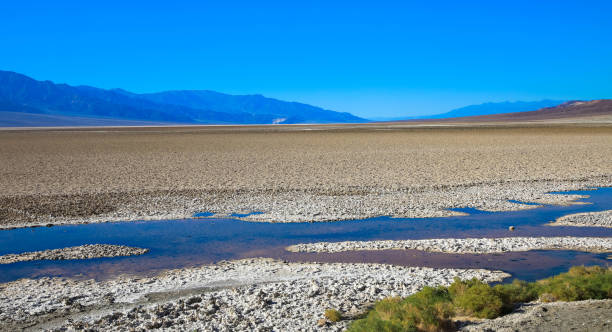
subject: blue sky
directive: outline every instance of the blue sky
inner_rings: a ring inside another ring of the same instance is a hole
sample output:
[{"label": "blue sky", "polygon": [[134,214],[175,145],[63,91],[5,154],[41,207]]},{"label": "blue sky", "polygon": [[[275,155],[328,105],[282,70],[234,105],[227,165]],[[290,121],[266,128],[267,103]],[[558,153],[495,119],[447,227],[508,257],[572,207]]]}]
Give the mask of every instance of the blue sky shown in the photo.
[{"label": "blue sky", "polygon": [[557,99],[590,99],[612,97],[612,1],[289,1],[141,1],[0,1],[0,69],[17,71],[41,80],[108,88],[121,87],[138,93],[177,89],[206,89],[235,94],[260,94],[286,100],[305,102],[330,109],[349,112],[366,117],[384,117],[438,113],[462,106],[491,101]]}]

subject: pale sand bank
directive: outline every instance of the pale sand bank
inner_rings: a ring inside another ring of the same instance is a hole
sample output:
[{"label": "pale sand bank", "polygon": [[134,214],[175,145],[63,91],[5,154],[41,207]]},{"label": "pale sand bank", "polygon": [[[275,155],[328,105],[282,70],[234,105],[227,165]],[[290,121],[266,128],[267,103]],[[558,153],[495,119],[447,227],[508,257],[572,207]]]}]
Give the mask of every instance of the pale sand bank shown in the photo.
[{"label": "pale sand bank", "polygon": [[148,252],[148,249],[139,248],[120,245],[96,244],[85,245],[65,248],[21,253],[17,254],[8,254],[0,256],[0,264],[7,264],[26,261],[45,260],[60,260],[87,259],[107,257],[114,257],[140,255]]},{"label": "pale sand bank", "polygon": [[612,210],[607,210],[603,211],[582,213],[573,214],[564,216],[559,218],[554,222],[547,224],[553,226],[570,226],[593,227],[612,227]]}]

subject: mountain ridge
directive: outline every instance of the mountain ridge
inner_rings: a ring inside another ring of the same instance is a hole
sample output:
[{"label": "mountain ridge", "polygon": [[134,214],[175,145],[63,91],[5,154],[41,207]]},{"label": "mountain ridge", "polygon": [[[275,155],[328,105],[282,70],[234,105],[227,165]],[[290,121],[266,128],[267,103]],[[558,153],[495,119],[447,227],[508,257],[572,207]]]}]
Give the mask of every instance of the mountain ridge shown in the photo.
[{"label": "mountain ridge", "polygon": [[346,113],[337,112],[301,103],[283,101],[258,95],[235,96],[207,90],[206,94],[213,96],[223,96],[222,102],[212,97],[206,102],[204,94],[198,94],[199,98],[190,104],[178,102],[174,96],[190,90],[167,91],[151,94],[139,94],[120,89],[104,89],[88,86],[73,86],[65,84],[57,84],[51,81],[39,81],[16,72],[0,71],[0,111],[4,111],[6,117],[11,112],[52,115],[60,118],[68,116],[91,118],[107,118],[137,121],[163,122],[181,124],[261,124],[284,123],[334,123],[367,122],[368,120]]}]

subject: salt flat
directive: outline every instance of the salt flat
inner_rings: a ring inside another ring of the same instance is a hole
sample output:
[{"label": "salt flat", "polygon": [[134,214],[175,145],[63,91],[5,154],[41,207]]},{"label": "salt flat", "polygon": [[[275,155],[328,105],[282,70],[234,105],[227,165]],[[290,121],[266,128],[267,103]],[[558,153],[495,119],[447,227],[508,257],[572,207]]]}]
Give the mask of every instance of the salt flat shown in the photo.
[{"label": "salt flat", "polygon": [[368,125],[240,126],[61,129],[0,131],[0,223],[5,227],[35,224],[96,221],[177,218],[186,217],[203,210],[225,215],[235,212],[260,211],[264,213],[246,219],[278,222],[350,219],[384,215],[411,217],[450,215],[448,207],[471,206],[489,210],[505,210],[529,207],[507,203],[506,199],[547,203],[567,203],[576,198],[546,195],[547,191],[612,185],[612,125],[549,125],[535,124],[475,125],[372,124]]},{"label": "salt flat", "polygon": [[[237,212],[262,211],[242,219],[264,222],[320,221],[354,219],[384,215],[403,217],[428,217],[461,214],[447,209],[467,206],[489,211],[501,211],[538,208],[521,202],[544,204],[574,204],[580,195],[554,195],[547,192],[612,185],[612,126],[587,124],[530,124],[472,124],[388,124],[309,126],[175,127],[52,129],[0,131],[0,223],[3,228],[53,224],[192,217],[195,212],[207,211],[221,217]],[[366,309],[369,302],[388,296],[406,296],[426,285],[447,285],[454,276],[495,281],[508,276],[500,271],[412,268],[375,264],[344,264],[288,263],[263,259],[256,259],[174,270],[151,277],[118,276],[106,281],[51,278],[24,279],[0,285],[2,292],[0,328],[102,328],[107,330],[144,329],[227,328],[285,327],[290,330],[342,330],[350,321],[317,326],[326,308],[337,308],[351,318]],[[458,242],[458,250],[470,249]]]}]

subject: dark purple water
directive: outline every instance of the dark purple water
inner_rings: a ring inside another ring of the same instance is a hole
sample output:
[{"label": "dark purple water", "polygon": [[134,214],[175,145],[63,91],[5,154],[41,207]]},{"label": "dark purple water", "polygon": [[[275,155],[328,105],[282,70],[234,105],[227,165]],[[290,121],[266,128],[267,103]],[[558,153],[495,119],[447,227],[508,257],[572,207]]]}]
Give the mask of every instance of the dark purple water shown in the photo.
[{"label": "dark purple water", "polygon": [[[570,192],[591,196],[583,201],[591,204],[564,206],[544,206],[528,210],[509,212],[487,212],[471,209],[458,209],[471,215],[455,217],[411,219],[398,219],[383,217],[361,220],[318,223],[256,223],[230,219],[195,219],[72,225],[43,228],[26,228],[0,231],[0,254],[59,248],[93,243],[116,244],[149,248],[150,252],[142,256],[63,261],[39,261],[0,265],[0,283],[24,277],[54,276],[107,278],[122,273],[153,274],[165,269],[193,266],[224,260],[251,257],[271,257],[294,261],[376,262],[415,266],[450,267],[471,267],[500,269],[527,280],[539,279],[558,273],[573,265],[608,265],[607,254],[595,254],[570,251],[536,251],[495,255],[461,255],[407,251],[357,252],[331,254],[297,254],[285,252],[283,248],[288,245],[307,242],[361,240],[527,236],[589,236],[612,237],[612,228],[551,227],[544,224],[566,214],[612,209],[612,187],[591,191]],[[514,232],[507,231],[510,225],[517,227]]]}]

